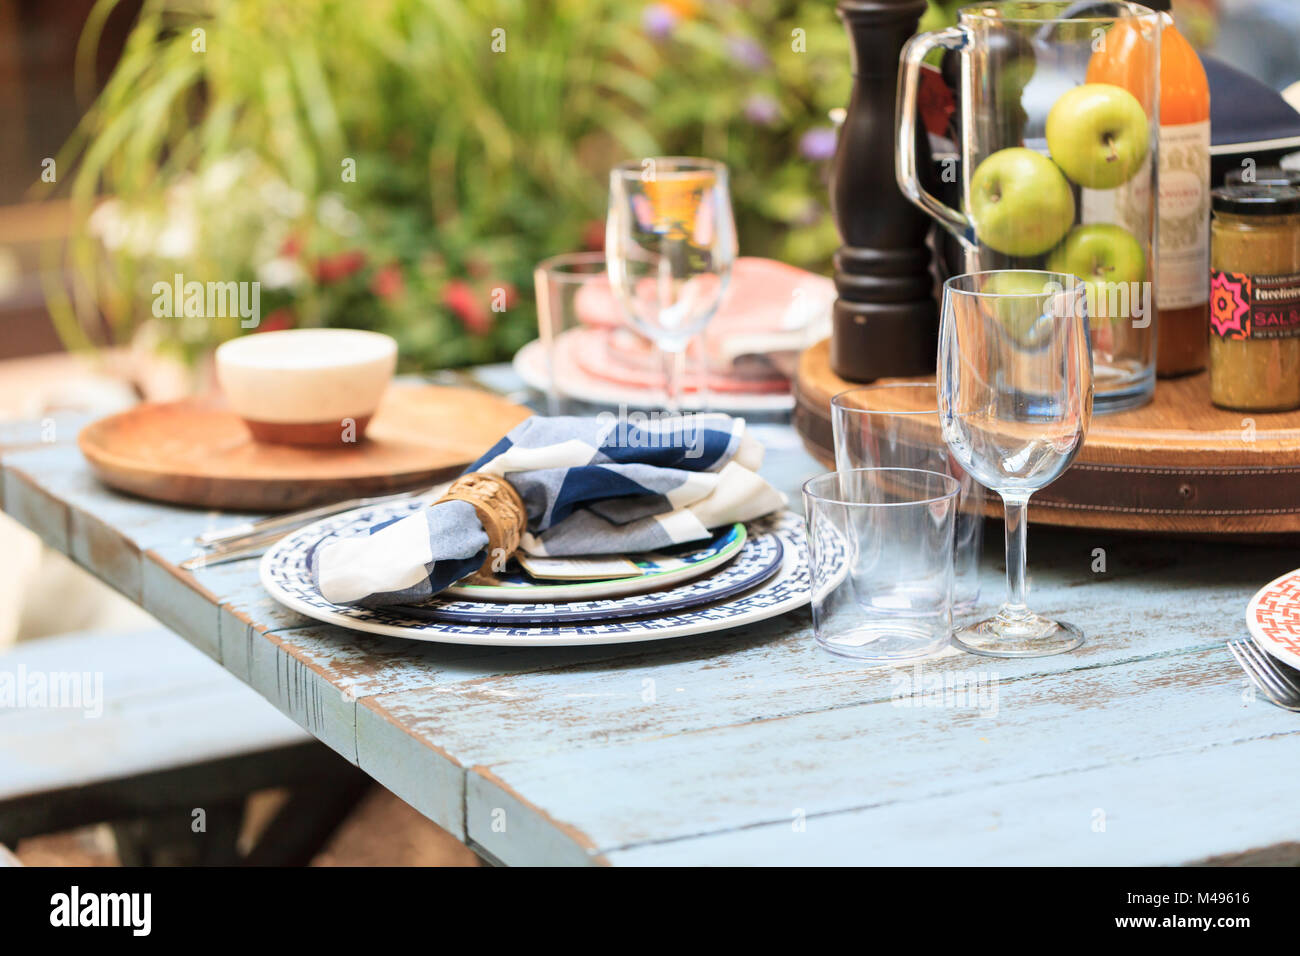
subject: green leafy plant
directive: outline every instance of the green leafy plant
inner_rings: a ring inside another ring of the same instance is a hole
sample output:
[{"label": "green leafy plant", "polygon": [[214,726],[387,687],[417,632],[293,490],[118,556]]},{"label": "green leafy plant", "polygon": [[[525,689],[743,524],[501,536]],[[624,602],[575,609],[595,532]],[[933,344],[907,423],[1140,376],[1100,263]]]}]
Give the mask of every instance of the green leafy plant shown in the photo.
[{"label": "green leafy plant", "polygon": [[[531,300],[531,268],[546,255],[600,245],[609,167],[623,158],[658,154],[703,154],[729,163],[742,250],[822,269],[838,242],[826,208],[826,172],[835,137],[827,113],[846,102],[849,83],[847,41],[830,5],[824,2],[687,0],[639,5],[620,0],[367,0],[149,0],[131,32],[124,53],[62,158],[77,165],[69,192],[79,229],[65,253],[77,278],[70,297],[51,286],[50,307],[67,342],[81,346],[142,336],[192,357],[242,330],[237,318],[155,316],[150,306],[153,284],[172,279],[261,282],[262,328],[321,325],[371,328],[396,336],[406,368],[451,366],[506,357],[536,333]],[[114,0],[99,0],[82,39],[85,70]]]}]

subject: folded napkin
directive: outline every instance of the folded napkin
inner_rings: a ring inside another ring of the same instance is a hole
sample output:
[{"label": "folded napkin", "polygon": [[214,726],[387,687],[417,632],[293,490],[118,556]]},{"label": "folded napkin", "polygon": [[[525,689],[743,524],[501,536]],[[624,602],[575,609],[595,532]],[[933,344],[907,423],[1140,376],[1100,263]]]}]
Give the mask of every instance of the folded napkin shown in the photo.
[{"label": "folded napkin", "polygon": [[[503,478],[522,503],[527,522],[518,537],[518,548],[530,555],[561,556],[638,553],[709,538],[709,529],[756,518],[785,506],[785,497],[757,474],[764,448],[747,430],[743,419],[717,414],[656,418],[629,416],[621,419],[609,413],[594,418],[534,416],[521,423],[467,470],[467,475],[485,476],[484,485]],[[372,528],[368,534],[330,542],[315,555],[316,585],[330,603],[375,606],[419,602],[492,563],[490,543],[498,529],[485,527],[482,513],[468,500],[445,500]]]}]

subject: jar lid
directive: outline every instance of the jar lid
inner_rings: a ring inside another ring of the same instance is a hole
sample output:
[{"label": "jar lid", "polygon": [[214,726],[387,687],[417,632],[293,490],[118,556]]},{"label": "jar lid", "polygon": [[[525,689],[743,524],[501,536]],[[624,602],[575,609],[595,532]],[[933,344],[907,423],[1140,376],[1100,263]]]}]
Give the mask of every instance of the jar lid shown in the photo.
[{"label": "jar lid", "polygon": [[1243,185],[1283,185],[1300,186],[1300,169],[1289,170],[1278,166],[1263,166],[1252,170],[1252,179],[1248,182],[1243,178],[1245,174],[1245,169],[1232,169],[1227,173],[1225,183],[1230,186]]},{"label": "jar lid", "polygon": [[1260,184],[1256,183],[1222,187],[1211,190],[1213,211],[1239,215],[1250,215],[1271,216],[1300,213],[1300,187],[1294,186]]}]

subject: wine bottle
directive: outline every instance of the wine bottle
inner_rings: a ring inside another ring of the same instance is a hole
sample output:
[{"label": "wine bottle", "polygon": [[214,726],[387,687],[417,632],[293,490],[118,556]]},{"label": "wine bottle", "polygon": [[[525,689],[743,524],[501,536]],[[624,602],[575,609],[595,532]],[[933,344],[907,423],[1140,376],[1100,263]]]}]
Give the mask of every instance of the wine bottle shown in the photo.
[{"label": "wine bottle", "polygon": [[[1144,4],[1159,13],[1164,23],[1160,40],[1159,156],[1157,216],[1158,249],[1155,285],[1157,311],[1157,374],[1165,377],[1197,372],[1205,367],[1208,354],[1208,298],[1210,195],[1210,90],[1204,67],[1192,46],[1179,32],[1170,12],[1170,0],[1144,0]],[[1150,60],[1137,49],[1140,42],[1136,28],[1125,31],[1122,20],[1106,36],[1104,50],[1089,62],[1088,82],[1113,83],[1130,89],[1138,85],[1125,81]]]}]

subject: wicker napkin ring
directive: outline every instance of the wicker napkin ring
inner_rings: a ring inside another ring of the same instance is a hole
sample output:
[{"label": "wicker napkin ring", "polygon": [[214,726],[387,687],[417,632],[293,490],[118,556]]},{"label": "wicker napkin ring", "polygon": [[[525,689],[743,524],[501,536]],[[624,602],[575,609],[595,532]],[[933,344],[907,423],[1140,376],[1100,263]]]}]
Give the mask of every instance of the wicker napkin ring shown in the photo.
[{"label": "wicker napkin ring", "polygon": [[476,472],[464,475],[454,481],[438,503],[450,500],[464,500],[472,505],[489,539],[488,556],[475,576],[481,580],[492,580],[494,570],[502,570],[505,562],[516,550],[527,525],[527,516],[523,502],[516,490],[504,478]]}]

